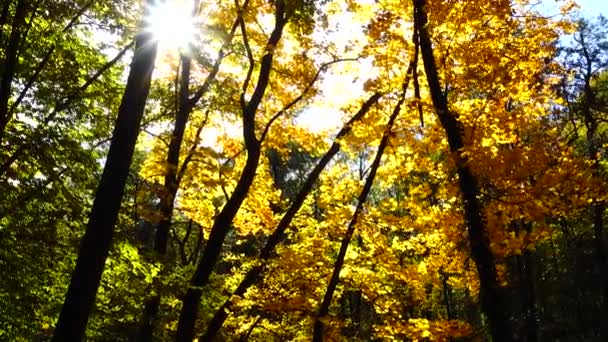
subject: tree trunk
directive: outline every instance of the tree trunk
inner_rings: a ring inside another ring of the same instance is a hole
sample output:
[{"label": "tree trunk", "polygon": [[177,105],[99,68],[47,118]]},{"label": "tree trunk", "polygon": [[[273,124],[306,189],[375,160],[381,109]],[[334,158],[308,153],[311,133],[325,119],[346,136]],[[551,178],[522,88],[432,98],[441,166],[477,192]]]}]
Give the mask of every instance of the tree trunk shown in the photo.
[{"label": "tree trunk", "polygon": [[[160,199],[160,209],[161,219],[156,229],[155,235],[154,248],[155,252],[162,256],[166,254],[167,250],[169,231],[170,231],[175,199],[179,186],[177,177],[177,173],[181,147],[187,122],[192,108],[189,102],[189,85],[191,66],[191,58],[185,55],[181,55],[181,71],[179,87],[179,108],[176,114],[175,122],[167,154],[167,164],[164,177],[164,183]],[[154,293],[146,302],[142,323],[137,340],[140,341],[151,341],[153,337],[154,326],[154,322],[159,311],[160,301],[160,293]]]},{"label": "tree trunk", "polygon": [[[605,243],[604,230],[604,219],[605,205],[601,200],[597,200],[591,207],[593,227],[595,247],[595,255],[599,268],[602,291],[602,297],[600,301],[600,317],[599,321],[600,333],[600,338],[604,339],[608,338],[608,261]],[[600,166],[595,145],[595,137],[590,133],[588,129],[588,134],[591,134],[588,138],[590,146],[590,156],[593,161],[592,169],[593,173],[597,178],[601,177],[600,172]]]},{"label": "tree trunk", "polygon": [[443,269],[439,271],[440,273],[442,284],[442,289],[444,304],[446,311],[446,319],[451,320],[455,318],[452,306],[451,292],[451,288],[448,282],[449,276]]},{"label": "tree trunk", "polygon": [[449,112],[447,100],[440,85],[438,72],[435,62],[432,43],[426,28],[427,20],[424,0],[414,0],[415,16],[415,25],[419,34],[419,43],[433,105],[437,115],[445,131],[450,149],[456,157],[459,185],[464,205],[465,218],[468,230],[468,234],[472,257],[476,264],[480,282],[480,292],[482,308],[488,319],[492,338],[494,342],[511,341],[511,332],[509,328],[504,302],[498,281],[496,269],[481,211],[481,205],[478,199],[479,192],[476,179],[467,163],[466,157],[461,153],[464,146],[461,125],[453,113]]},{"label": "tree trunk", "polygon": [[[600,276],[602,289],[602,298],[600,302],[600,318],[599,322],[600,332],[600,338],[604,339],[608,339],[608,258],[605,244],[604,231],[604,214],[606,207],[602,199],[596,199],[591,207],[592,220],[595,244],[595,256],[599,265]],[[593,115],[592,110],[596,102],[596,95],[591,86],[592,72],[592,63],[587,49],[583,46],[583,53],[587,62],[587,66],[585,71],[584,100],[582,111],[585,125],[587,130],[586,137],[588,146],[587,150],[588,158],[592,160],[592,171],[595,178],[602,179],[600,160],[598,154],[599,153],[597,132],[598,126],[598,119]]]},{"label": "tree trunk", "polygon": [[409,83],[410,73],[412,73],[414,66],[412,61],[409,66],[403,86],[403,90],[401,96],[390,117],[377,150],[376,155],[370,168],[369,174],[366,180],[363,188],[357,199],[357,206],[350,221],[345,235],[342,240],[339,252],[335,262],[330,280],[314,321],[312,342],[320,342],[323,340],[324,330],[323,318],[328,315],[331,302],[335,291],[339,281],[339,275],[343,266],[347,250],[354,233],[359,216],[363,210],[364,205],[372,186],[383,155],[390,138],[392,128],[395,121],[401,110],[401,107],[404,101]]},{"label": "tree trunk", "polygon": [[[259,258],[266,262],[271,256],[275,248],[284,238],[286,230],[304,202],[317,180],[323,170],[335,155],[339,152],[340,148],[339,140],[345,136],[351,131],[353,124],[361,119],[378,100],[381,95],[377,92],[365,102],[360,109],[339,132],[331,147],[323,156],[307,177],[299,192],[275,229],[268,239],[261,252]],[[211,341],[215,340],[227,316],[227,311],[230,307],[231,303],[230,297],[216,312],[207,327],[205,334],[201,336],[200,341]],[[264,271],[265,265],[255,266],[249,270],[231,297],[237,296],[242,297],[249,288],[260,280],[262,272]]]},{"label": "tree trunk", "polygon": [[[524,326],[523,331],[520,335],[524,337],[524,341],[530,342],[534,342],[538,341],[538,313],[536,299],[536,288],[534,282],[535,278],[534,265],[534,256],[530,250],[526,249],[521,254],[515,257],[518,266],[519,276],[519,291],[523,299]],[[522,224],[526,233],[530,234],[533,226],[529,223],[515,222],[516,233],[520,234]]]},{"label": "tree trunk", "polygon": [[150,34],[142,32],[136,37],[136,48],[133,58],[128,79],[119,110],[105,166],[95,197],[86,230],[81,242],[77,261],[53,337],[53,341],[79,341],[83,339],[87,323],[100,282],[104,266],[111,244],[114,228],[118,215],[130,166],[144,111],[146,99],[149,92],[152,72],[154,68],[157,46]]},{"label": "tree trunk", "polygon": [[532,254],[529,250],[525,250],[521,258],[522,274],[522,282],[521,290],[524,297],[524,305],[526,325],[525,334],[527,342],[535,342],[539,340],[538,333],[539,332],[537,319],[539,318],[536,301],[536,292],[534,284],[534,274],[533,270],[534,258]]},{"label": "tree trunk", "polygon": [[[234,191],[216,218],[212,227],[208,241],[191,280],[185,296],[182,301],[182,307],[177,328],[176,341],[192,341],[194,337],[194,330],[198,312],[198,308],[202,295],[202,286],[206,285],[219,258],[225,238],[239,209],[247,194],[255,176],[261,152],[261,142],[256,138],[255,127],[255,115],[268,85],[273,61],[273,52],[271,48],[262,57],[258,80],[254,91],[249,102],[243,107],[243,132],[247,156],[246,163]],[[281,38],[286,21],[284,1],[280,0],[275,2],[275,26],[268,40],[267,46],[273,47],[277,45]]]},{"label": "tree trunk", "polygon": [[7,125],[10,120],[8,103],[11,96],[11,92],[13,80],[18,63],[19,49],[22,37],[22,30],[25,25],[25,19],[27,7],[27,0],[19,0],[16,5],[15,14],[12,23],[12,27],[6,51],[6,55],[3,67],[2,79],[0,81],[0,142],[1,142]]}]

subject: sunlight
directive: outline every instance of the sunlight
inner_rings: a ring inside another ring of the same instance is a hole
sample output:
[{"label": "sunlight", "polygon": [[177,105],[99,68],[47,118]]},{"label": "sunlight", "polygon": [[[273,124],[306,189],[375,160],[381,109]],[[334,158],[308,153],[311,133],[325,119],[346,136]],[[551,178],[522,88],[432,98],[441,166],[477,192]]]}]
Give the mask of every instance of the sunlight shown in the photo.
[{"label": "sunlight", "polygon": [[189,44],[195,41],[197,34],[196,25],[196,21],[192,14],[193,12],[193,6],[191,1],[177,0],[165,0],[159,2],[149,10],[146,20],[147,29],[151,32],[159,44],[159,49],[167,51],[174,51],[188,48]]}]

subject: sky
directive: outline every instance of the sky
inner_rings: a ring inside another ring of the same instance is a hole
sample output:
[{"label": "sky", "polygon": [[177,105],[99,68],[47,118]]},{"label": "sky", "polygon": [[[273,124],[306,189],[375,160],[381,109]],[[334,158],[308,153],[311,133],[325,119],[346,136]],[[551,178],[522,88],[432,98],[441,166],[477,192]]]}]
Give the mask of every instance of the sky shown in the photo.
[{"label": "sky", "polygon": [[[593,18],[602,13],[604,16],[608,16],[608,0],[574,0],[579,6],[581,15],[588,18]],[[546,14],[555,14],[559,13],[558,9],[558,5],[555,0],[543,0],[542,2],[548,13]]]},{"label": "sky", "polygon": [[580,0],[576,2],[579,4],[582,14],[587,17],[594,17],[602,13],[604,16],[608,16],[608,1],[604,0]]}]

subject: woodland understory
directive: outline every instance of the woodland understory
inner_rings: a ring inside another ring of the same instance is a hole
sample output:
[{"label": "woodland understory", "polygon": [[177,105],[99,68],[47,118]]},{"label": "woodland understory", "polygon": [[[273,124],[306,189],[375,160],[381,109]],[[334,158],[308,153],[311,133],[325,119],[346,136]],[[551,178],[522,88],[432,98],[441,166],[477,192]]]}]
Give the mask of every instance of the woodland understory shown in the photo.
[{"label": "woodland understory", "polygon": [[606,238],[608,165],[608,19],[582,17],[575,2],[520,0],[119,0],[3,0],[0,9],[0,341],[528,341],[608,341],[608,242]]}]

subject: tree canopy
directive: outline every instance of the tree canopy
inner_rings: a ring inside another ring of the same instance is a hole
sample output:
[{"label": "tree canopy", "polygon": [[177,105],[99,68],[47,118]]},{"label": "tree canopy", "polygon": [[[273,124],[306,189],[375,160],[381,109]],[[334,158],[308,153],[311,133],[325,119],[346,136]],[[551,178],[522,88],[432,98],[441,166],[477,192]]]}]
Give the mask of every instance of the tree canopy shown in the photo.
[{"label": "tree canopy", "polygon": [[0,340],[21,341],[270,341],[604,341],[608,339],[608,247],[606,239],[608,112],[608,42],[605,17],[581,18],[573,1],[559,1],[550,14],[535,1],[341,0],[257,0],[213,1],[186,0],[110,1],[7,0],[0,5],[0,192]]}]

